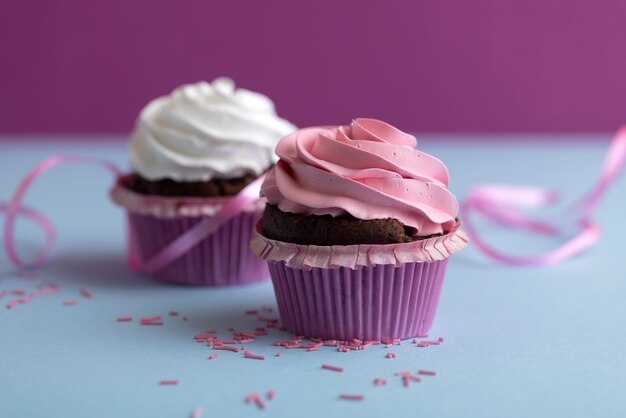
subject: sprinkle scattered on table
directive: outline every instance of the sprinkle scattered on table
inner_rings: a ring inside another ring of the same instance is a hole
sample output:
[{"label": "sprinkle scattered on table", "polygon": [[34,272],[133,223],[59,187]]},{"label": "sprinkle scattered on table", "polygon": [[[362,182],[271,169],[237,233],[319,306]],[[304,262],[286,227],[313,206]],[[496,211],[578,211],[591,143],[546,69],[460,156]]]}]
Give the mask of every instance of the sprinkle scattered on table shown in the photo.
[{"label": "sprinkle scattered on table", "polygon": [[258,392],[253,392],[245,398],[245,402],[248,403],[254,402],[260,409],[265,409],[266,405],[262,398],[259,396]]},{"label": "sprinkle scattered on table", "polygon": [[165,380],[160,380],[159,385],[177,385],[179,384],[179,380],[177,379],[163,379]]},{"label": "sprinkle scattered on table", "polygon": [[341,367],[327,364],[324,364],[320,367],[323,369],[339,372],[343,372],[345,368]]},{"label": "sprinkle scattered on table", "polygon": [[363,401],[364,399],[364,395],[360,394],[340,394],[339,397],[340,399],[345,400]]},{"label": "sprinkle scattered on table", "polygon": [[244,357],[249,359],[264,360],[265,360],[265,357],[263,356],[254,354],[252,351],[248,350],[244,352]]},{"label": "sprinkle scattered on table", "polygon": [[420,369],[418,372],[418,374],[432,376],[436,376],[436,371]]},{"label": "sprinkle scattered on table", "polygon": [[140,320],[141,325],[161,326],[165,324],[164,323],[161,316],[157,315],[154,316],[148,317],[147,317]]}]

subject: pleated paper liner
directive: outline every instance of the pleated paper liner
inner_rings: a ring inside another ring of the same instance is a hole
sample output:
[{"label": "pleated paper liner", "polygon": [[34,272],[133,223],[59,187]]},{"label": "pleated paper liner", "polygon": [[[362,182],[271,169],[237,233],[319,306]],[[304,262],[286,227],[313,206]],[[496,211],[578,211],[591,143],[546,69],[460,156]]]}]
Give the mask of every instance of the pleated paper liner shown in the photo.
[{"label": "pleated paper liner", "polygon": [[[251,283],[270,278],[267,263],[254,256],[250,250],[249,245],[255,224],[261,215],[264,207],[263,201],[259,200],[233,217],[181,256],[158,270],[150,274],[151,278],[167,282],[190,285],[209,286],[224,286]],[[111,192],[112,199],[127,210],[129,250],[129,259],[148,260],[167,246],[182,234],[204,219],[217,213],[228,198],[182,198],[142,195],[126,188],[121,177]]]},{"label": "pleated paper liner", "polygon": [[282,323],[291,332],[297,335],[339,340],[379,340],[414,337],[427,332],[433,323],[443,283],[449,256],[466,245],[467,239],[464,233],[459,230],[460,222],[448,235],[404,244],[333,246],[322,247],[287,243],[271,240],[261,235],[262,225],[258,222],[252,242],[252,248],[255,254],[268,261]]}]

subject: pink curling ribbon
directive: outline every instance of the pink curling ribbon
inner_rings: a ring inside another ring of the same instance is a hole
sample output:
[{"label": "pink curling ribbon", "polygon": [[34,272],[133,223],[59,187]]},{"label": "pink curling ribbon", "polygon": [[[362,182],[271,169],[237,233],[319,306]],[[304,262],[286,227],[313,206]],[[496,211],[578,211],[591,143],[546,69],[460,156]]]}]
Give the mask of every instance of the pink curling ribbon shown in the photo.
[{"label": "pink curling ribbon", "polygon": [[[85,157],[63,156],[51,156],[40,163],[31,170],[21,181],[9,203],[0,207],[0,212],[5,212],[4,245],[10,261],[18,268],[36,268],[41,266],[47,260],[54,241],[55,235],[54,225],[41,213],[32,209],[21,206],[21,203],[28,189],[35,179],[48,170],[58,165],[70,163],[89,164],[93,164],[104,168],[116,175],[121,173],[115,164],[101,159]],[[45,235],[46,240],[43,248],[32,262],[26,262],[21,259],[17,252],[14,240],[14,229],[16,218],[18,214],[22,214],[30,218],[40,225]]]},{"label": "pink curling ribbon", "polygon": [[[108,161],[96,158],[65,156],[53,156],[46,159],[33,168],[20,183],[8,204],[0,204],[0,213],[5,212],[4,245],[10,261],[18,268],[27,269],[32,269],[40,267],[48,260],[55,236],[55,228],[45,215],[36,210],[20,205],[28,189],[35,180],[46,171],[60,164],[74,163],[95,165],[106,169],[117,177],[122,175],[121,170],[114,164]],[[140,260],[137,251],[133,249],[130,260],[131,268],[136,271],[148,274],[157,271],[175,260],[216,230],[246,207],[259,198],[260,188],[265,176],[261,176],[247,186],[235,196],[228,200],[214,216],[205,218],[193,226],[148,260]],[[45,234],[45,245],[33,261],[29,262],[23,261],[17,252],[14,238],[15,222],[18,215],[26,216],[38,224]]]},{"label": "pink curling ribbon", "polygon": [[465,228],[469,237],[476,247],[488,256],[503,264],[527,266],[551,265],[575,256],[595,244],[601,235],[600,228],[593,222],[592,217],[610,187],[619,177],[626,163],[626,126],[620,129],[614,138],[605,158],[599,179],[595,185],[575,204],[566,213],[580,212],[575,223],[578,227],[578,232],[555,249],[545,253],[532,256],[514,256],[495,249],[484,241],[478,233],[471,219],[472,212],[477,212],[493,222],[508,227],[525,229],[538,234],[556,235],[561,234],[561,230],[553,225],[558,222],[535,220],[525,214],[521,209],[537,208],[555,203],[557,199],[555,192],[541,188],[498,185],[480,185],[471,188],[462,204]]}]

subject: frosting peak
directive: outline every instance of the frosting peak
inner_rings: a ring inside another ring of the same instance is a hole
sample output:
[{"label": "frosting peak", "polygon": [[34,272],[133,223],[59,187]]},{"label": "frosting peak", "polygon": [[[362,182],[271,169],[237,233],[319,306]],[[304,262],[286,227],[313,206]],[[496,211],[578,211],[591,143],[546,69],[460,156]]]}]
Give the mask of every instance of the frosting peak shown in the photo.
[{"label": "frosting peak", "polygon": [[279,142],[275,152],[281,159],[268,176],[261,190],[271,204],[275,204],[283,211],[307,214],[339,216],[347,213],[362,220],[396,218],[422,236],[446,233],[453,227],[459,204],[447,188],[450,179],[444,163],[434,157],[415,149],[417,142],[414,136],[407,134],[384,122],[373,119],[356,119],[348,126],[306,128],[288,135]]},{"label": "frosting peak", "polygon": [[130,141],[130,155],[132,168],[145,178],[152,180],[167,178],[179,181],[205,181],[215,178],[235,178],[250,173],[260,175],[277,160],[272,151],[280,138],[297,128],[276,114],[273,102],[264,95],[244,89],[236,89],[233,80],[226,78],[218,78],[211,83],[201,82],[180,86],[169,95],[152,100],[141,112]]}]

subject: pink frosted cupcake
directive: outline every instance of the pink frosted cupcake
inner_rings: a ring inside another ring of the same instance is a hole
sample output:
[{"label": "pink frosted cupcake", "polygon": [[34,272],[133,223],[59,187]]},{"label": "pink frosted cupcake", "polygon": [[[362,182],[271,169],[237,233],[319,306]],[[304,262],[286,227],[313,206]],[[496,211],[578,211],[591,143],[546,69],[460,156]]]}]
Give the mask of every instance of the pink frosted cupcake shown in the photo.
[{"label": "pink frosted cupcake", "polygon": [[270,277],[266,265],[251,253],[248,246],[254,225],[263,211],[265,201],[259,198],[259,190],[264,174],[276,161],[273,151],[279,139],[296,128],[276,115],[272,101],[263,95],[242,89],[236,89],[231,79],[220,78],[211,83],[201,82],[176,88],[171,95],[155,99],[142,110],[130,141],[130,156],[132,172],[119,178],[111,192],[112,200],[128,211],[129,263],[134,270],[160,280],[191,285],[228,285],[252,282]]},{"label": "pink frosted cupcake", "polygon": [[253,253],[268,261],[282,321],[288,330],[298,335],[343,340],[375,340],[413,337],[428,331],[433,321],[449,256],[465,246],[468,241],[457,219],[458,203],[447,187],[449,178],[445,165],[437,159],[415,149],[417,142],[415,138],[381,121],[370,119],[357,119],[347,126],[306,128],[291,134],[281,140],[276,150],[280,160],[268,174],[261,189],[268,202],[262,220],[258,222],[252,242]]}]

